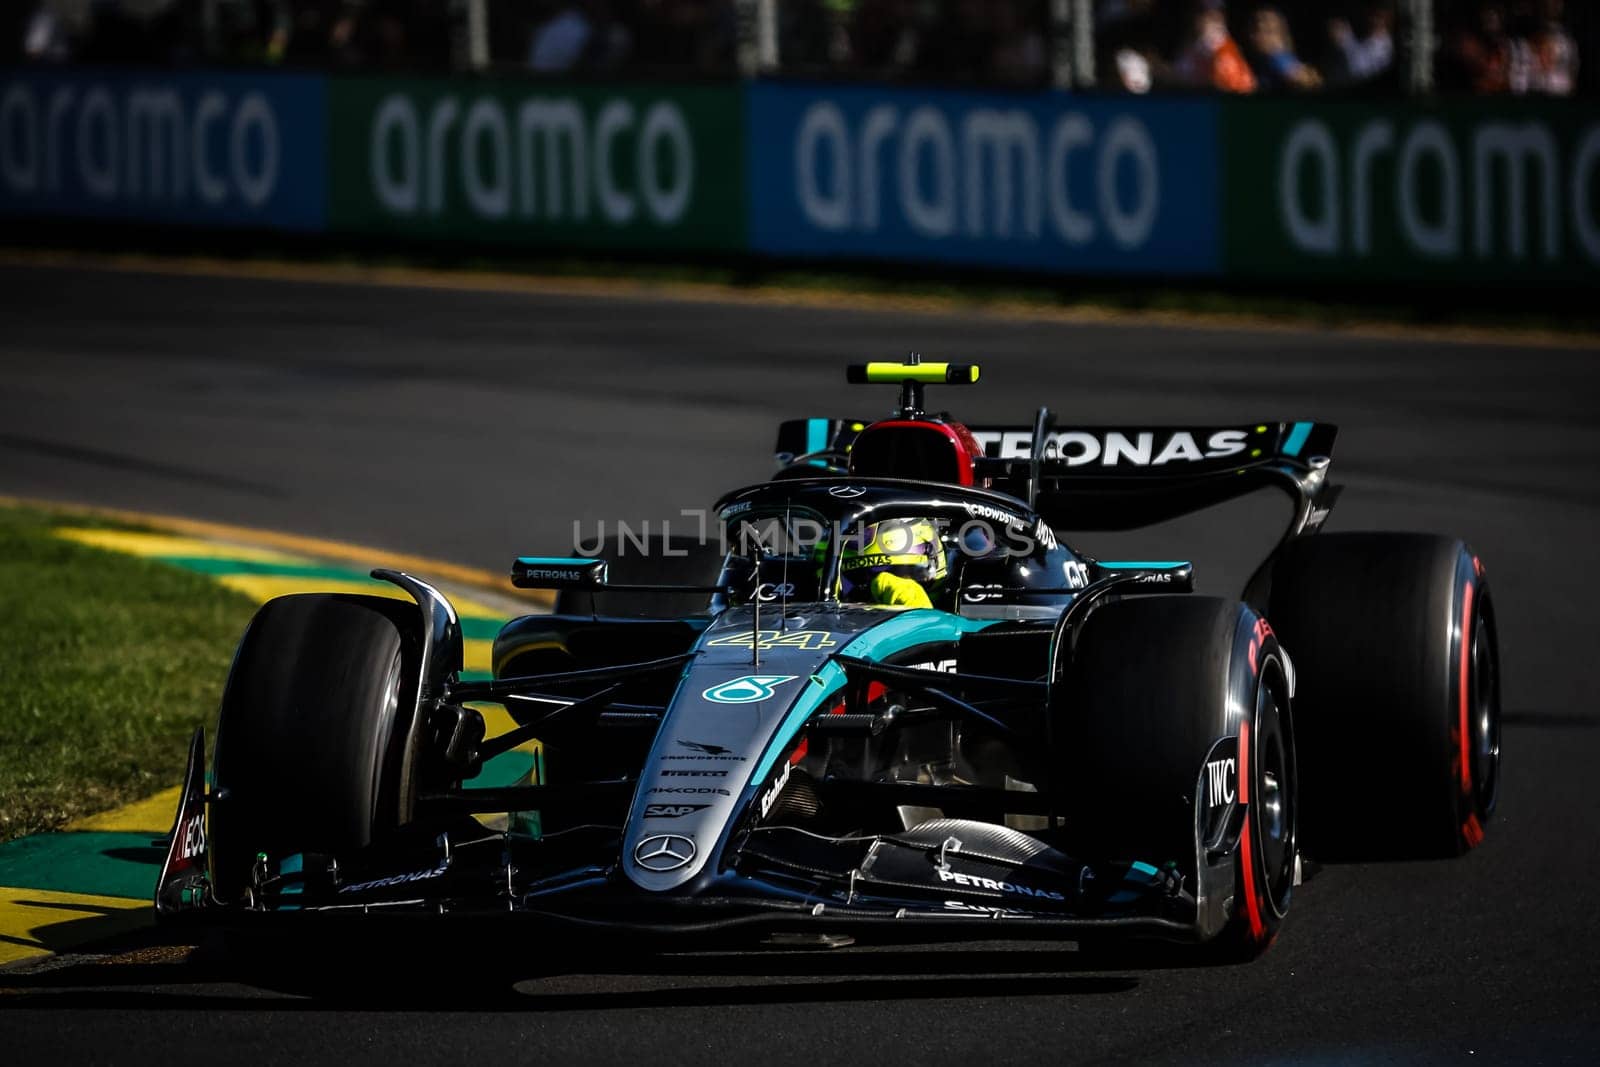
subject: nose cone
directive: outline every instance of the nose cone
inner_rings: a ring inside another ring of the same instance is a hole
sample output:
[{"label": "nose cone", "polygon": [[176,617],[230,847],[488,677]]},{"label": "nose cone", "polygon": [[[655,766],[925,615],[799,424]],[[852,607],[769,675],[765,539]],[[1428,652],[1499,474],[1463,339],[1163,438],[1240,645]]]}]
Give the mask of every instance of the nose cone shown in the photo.
[{"label": "nose cone", "polygon": [[833,614],[819,616],[763,610],[759,632],[748,609],[730,610],[707,629],[673,699],[640,776],[620,861],[626,877],[640,888],[664,893],[687,884],[711,864],[740,816],[780,769],[778,765],[800,726],[842,682],[842,671],[826,662],[867,622]]}]

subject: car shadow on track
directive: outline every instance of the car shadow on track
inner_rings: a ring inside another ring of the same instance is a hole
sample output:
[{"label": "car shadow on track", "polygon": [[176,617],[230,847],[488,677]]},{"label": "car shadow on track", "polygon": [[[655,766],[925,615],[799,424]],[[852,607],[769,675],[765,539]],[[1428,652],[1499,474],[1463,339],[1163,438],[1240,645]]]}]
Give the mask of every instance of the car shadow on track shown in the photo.
[{"label": "car shadow on track", "polygon": [[270,966],[228,955],[215,945],[134,947],[110,955],[61,959],[34,969],[0,971],[0,1009],[65,1009],[295,1011],[341,1010],[443,1010],[563,1012],[704,1006],[751,1006],[857,1001],[1119,994],[1135,989],[1139,980],[1126,974],[1083,972],[1074,952],[1053,948],[1025,950],[924,948],[859,951],[765,950],[700,954],[627,954],[548,957],[522,967],[474,953],[409,958],[402,966],[393,959],[356,962],[346,957],[276,961]]},{"label": "car shadow on track", "polygon": [[1600,717],[1569,713],[1531,710],[1524,711],[1507,711],[1502,714],[1502,724],[1506,726],[1546,729],[1578,729],[1583,730],[1600,729]]}]

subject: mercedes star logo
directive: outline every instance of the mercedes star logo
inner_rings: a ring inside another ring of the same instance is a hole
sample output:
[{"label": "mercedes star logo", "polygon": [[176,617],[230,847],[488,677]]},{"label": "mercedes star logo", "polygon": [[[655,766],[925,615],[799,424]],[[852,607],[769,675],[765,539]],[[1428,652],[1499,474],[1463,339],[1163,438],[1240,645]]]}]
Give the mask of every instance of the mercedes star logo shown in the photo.
[{"label": "mercedes star logo", "polygon": [[831,487],[828,491],[829,495],[841,499],[853,499],[865,495],[866,489],[862,487],[845,485]]},{"label": "mercedes star logo", "polygon": [[671,834],[659,834],[644,838],[635,846],[634,857],[636,864],[646,870],[654,872],[669,872],[683,867],[692,861],[696,853],[696,847],[692,840],[681,835]]}]

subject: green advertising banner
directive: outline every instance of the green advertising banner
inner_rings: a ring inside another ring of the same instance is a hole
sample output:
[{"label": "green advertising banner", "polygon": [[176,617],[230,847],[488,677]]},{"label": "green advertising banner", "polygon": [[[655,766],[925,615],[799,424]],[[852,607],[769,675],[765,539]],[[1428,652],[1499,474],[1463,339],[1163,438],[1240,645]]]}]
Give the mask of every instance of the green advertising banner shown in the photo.
[{"label": "green advertising banner", "polygon": [[1600,282],[1600,113],[1579,103],[1546,100],[1441,102],[1437,104],[1317,101],[1302,99],[1228,101],[1221,117],[1226,273],[1239,278],[1326,278],[1343,282],[1415,280],[1441,282]]},{"label": "green advertising banner", "polygon": [[559,86],[509,81],[338,78],[330,80],[330,226],[338,231],[605,249],[744,249],[746,204],[742,143],[742,95],[735,87]]}]

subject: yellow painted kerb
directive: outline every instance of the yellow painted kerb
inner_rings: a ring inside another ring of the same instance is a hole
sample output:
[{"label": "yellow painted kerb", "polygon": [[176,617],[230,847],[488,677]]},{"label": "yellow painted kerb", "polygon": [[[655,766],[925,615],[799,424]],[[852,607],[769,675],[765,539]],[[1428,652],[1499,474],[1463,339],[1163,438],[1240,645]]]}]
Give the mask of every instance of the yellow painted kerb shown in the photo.
[{"label": "yellow painted kerb", "polygon": [[0,887],[0,965],[60,950],[147,925],[152,921],[150,901],[133,899],[24,888]]},{"label": "yellow painted kerb", "polygon": [[86,817],[67,825],[69,831],[78,831],[147,833],[155,835],[165,835],[172,829],[182,787],[174,786],[145,799],[114,810]]},{"label": "yellow painted kerb", "polygon": [[61,513],[91,516],[183,534],[203,540],[232,542],[305,554],[313,557],[416,572],[489,590],[547,609],[554,604],[554,594],[548,591],[519,589],[510,583],[509,575],[412,554],[394,552],[373,547],[282,532],[160,514],[39,499],[0,495],[0,505],[27,507]]},{"label": "yellow painted kerb", "polygon": [[302,558],[281,551],[219,541],[170,534],[93,528],[57,528],[56,535],[87,546],[144,557],[173,557],[234,560],[257,563],[284,564],[300,562]]}]

